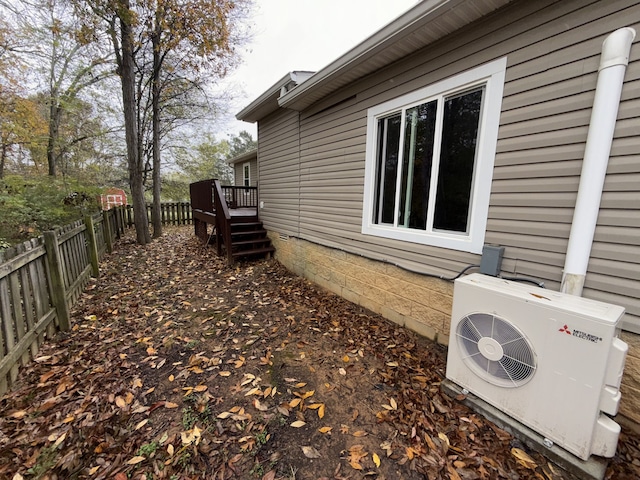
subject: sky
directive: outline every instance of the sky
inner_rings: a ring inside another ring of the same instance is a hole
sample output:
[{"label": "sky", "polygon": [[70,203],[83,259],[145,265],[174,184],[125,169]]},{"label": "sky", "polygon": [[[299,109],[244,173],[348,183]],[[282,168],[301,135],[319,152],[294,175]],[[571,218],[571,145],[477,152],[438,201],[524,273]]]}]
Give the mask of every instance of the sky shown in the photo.
[{"label": "sky", "polygon": [[256,125],[235,120],[235,114],[253,101],[290,71],[299,70],[318,71],[418,3],[418,0],[255,0],[251,21],[252,40],[240,50],[243,60],[243,64],[224,80],[221,87],[235,92],[235,99],[232,104],[228,121],[217,131],[219,138],[245,129],[257,139]]}]

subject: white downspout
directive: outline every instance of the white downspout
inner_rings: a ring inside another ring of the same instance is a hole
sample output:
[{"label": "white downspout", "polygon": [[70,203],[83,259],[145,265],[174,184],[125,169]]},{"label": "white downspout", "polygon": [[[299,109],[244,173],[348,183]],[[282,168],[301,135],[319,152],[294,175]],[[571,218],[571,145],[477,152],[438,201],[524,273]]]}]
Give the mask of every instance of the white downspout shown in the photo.
[{"label": "white downspout", "polygon": [[605,40],[603,44],[593,108],[591,116],[577,198],[570,234],[562,280],[561,291],[578,296],[582,293],[593,241],[606,173],[616,122],[625,72],[628,62],[631,45],[636,33],[633,28],[621,28],[610,34]]}]

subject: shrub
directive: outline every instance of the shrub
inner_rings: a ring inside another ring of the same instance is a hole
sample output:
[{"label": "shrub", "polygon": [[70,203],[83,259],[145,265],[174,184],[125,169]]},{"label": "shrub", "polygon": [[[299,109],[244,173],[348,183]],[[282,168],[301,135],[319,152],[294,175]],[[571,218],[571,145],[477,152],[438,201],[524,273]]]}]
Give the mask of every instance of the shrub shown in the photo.
[{"label": "shrub", "polygon": [[74,181],[47,177],[31,177],[27,178],[16,175],[12,175],[0,180],[0,209],[3,213],[0,217],[0,240],[7,244],[13,244],[39,235],[44,231],[59,227],[81,218],[84,214],[97,211],[98,207],[97,200],[99,189],[95,187],[89,187]]}]

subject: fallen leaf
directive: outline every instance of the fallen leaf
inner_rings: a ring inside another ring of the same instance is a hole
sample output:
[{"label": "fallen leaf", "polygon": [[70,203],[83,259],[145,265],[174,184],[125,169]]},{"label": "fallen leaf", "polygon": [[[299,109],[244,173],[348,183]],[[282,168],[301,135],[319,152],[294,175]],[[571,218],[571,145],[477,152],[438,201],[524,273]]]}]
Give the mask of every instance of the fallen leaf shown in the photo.
[{"label": "fallen leaf", "polygon": [[136,456],[125,462],[129,465],[134,465],[139,463],[145,460],[145,457],[143,456]]},{"label": "fallen leaf", "polygon": [[528,469],[534,470],[537,466],[537,464],[526,452],[521,449],[515,447],[511,449],[511,453],[521,465]]},{"label": "fallen leaf", "polygon": [[392,410],[397,410],[397,404],[395,399],[394,398],[390,398],[390,406],[394,409]]},{"label": "fallen leaf", "polygon": [[330,432],[332,429],[332,427],[326,426],[319,428],[318,431],[323,434]]},{"label": "fallen leaf", "polygon": [[138,430],[144,426],[148,423],[149,419],[148,418],[141,421],[135,426],[134,430]]},{"label": "fallen leaf", "polygon": [[222,371],[218,374],[223,377],[228,377],[232,374],[231,373],[230,371]]},{"label": "fallen leaf", "polygon": [[276,472],[275,470],[271,470],[265,474],[262,478],[262,480],[274,480],[275,478]]},{"label": "fallen leaf", "polygon": [[372,456],[374,463],[379,469],[381,462],[381,461],[377,453],[373,453]]},{"label": "fallen leaf", "polygon": [[446,449],[448,450],[450,446],[450,442],[449,439],[446,434],[439,432],[438,435],[439,439],[446,445]]},{"label": "fallen leaf", "polygon": [[355,437],[361,437],[366,436],[369,434],[365,431],[357,431],[352,434]]},{"label": "fallen leaf", "polygon": [[54,447],[56,447],[60,445],[65,439],[67,435],[65,431],[54,443]]},{"label": "fallen leaf", "polygon": [[94,466],[96,467],[92,467],[89,471],[89,475],[93,475],[94,474],[99,470],[100,466]]},{"label": "fallen leaf", "polygon": [[302,446],[303,454],[308,458],[314,459],[317,458],[321,458],[321,454],[318,450],[311,446]]},{"label": "fallen leaf", "polygon": [[178,408],[178,404],[171,402],[165,402],[164,406],[169,409]]},{"label": "fallen leaf", "polygon": [[450,476],[450,480],[462,480],[460,476],[454,468],[450,465],[448,465],[447,468],[449,472]]},{"label": "fallen leaf", "polygon": [[295,421],[290,425],[295,428],[299,428],[307,424],[306,423],[306,422],[300,420],[296,421]]}]

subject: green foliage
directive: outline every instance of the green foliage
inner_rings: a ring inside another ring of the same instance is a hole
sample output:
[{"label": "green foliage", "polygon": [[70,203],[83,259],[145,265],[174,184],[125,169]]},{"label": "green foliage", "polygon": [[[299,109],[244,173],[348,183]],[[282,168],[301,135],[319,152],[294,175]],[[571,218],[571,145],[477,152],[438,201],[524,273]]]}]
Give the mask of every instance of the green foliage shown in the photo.
[{"label": "green foliage", "polygon": [[40,452],[36,461],[35,465],[27,470],[28,475],[29,474],[34,476],[30,478],[38,479],[42,478],[50,469],[54,467],[57,461],[57,450],[55,446],[51,445],[43,448]]},{"label": "green foliage", "polygon": [[49,177],[31,177],[27,178],[15,175],[10,175],[0,181],[0,209],[3,213],[0,217],[0,239],[8,243],[16,243],[39,235],[44,231],[65,225],[81,218],[86,213],[97,211],[98,207],[97,203],[98,189],[67,180],[57,179]]},{"label": "green foliage", "polygon": [[162,201],[181,201],[189,199],[189,184],[196,181],[214,178],[220,179],[222,184],[229,185],[233,184],[234,174],[233,169],[227,162],[231,159],[243,153],[256,148],[256,142],[248,132],[243,131],[236,135],[231,135],[229,139],[217,140],[211,135],[206,135],[199,144],[191,145],[175,154],[175,163],[180,170],[163,176]]},{"label": "green foliage", "polygon": [[141,445],[137,452],[138,457],[139,456],[144,456],[148,458],[154,455],[157,450],[160,446],[159,442],[154,441],[149,443]]}]

